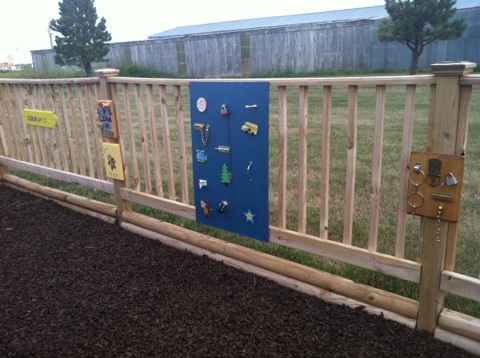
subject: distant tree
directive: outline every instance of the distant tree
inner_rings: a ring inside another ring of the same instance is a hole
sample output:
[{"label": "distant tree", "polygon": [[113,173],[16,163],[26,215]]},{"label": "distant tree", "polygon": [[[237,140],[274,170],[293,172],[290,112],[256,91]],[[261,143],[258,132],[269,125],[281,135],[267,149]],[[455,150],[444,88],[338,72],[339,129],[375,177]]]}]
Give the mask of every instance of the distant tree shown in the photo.
[{"label": "distant tree", "polygon": [[453,0],[385,0],[385,7],[391,19],[383,21],[379,26],[378,37],[380,41],[387,42],[397,41],[407,46],[412,53],[412,58],[410,68],[410,74],[416,74],[419,59],[426,45],[441,40],[446,40],[459,38],[468,25],[463,19],[459,19],[450,21],[456,11],[455,5],[457,1]]},{"label": "distant tree", "polygon": [[55,63],[59,65],[74,65],[84,69],[88,78],[92,71],[92,63],[104,60],[104,56],[108,54],[109,46],[106,42],[111,40],[111,35],[106,29],[106,19],[102,17],[99,22],[94,2],[94,0],[63,0],[59,5],[59,14],[60,16],[58,20],[52,19],[49,24],[49,28],[62,36],[55,36]]}]

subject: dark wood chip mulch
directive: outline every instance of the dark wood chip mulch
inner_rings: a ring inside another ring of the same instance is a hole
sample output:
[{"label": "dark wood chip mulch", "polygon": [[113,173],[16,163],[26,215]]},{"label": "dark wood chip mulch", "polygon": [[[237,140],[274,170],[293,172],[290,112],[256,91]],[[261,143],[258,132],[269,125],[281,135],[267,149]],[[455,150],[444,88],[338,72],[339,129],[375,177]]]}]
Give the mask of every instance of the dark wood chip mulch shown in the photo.
[{"label": "dark wood chip mulch", "polygon": [[118,227],[74,212],[56,204],[19,191],[0,186],[0,357],[450,357],[468,357],[467,352],[435,339],[425,332],[415,331],[395,322],[371,315],[362,310],[330,304],[212,260],[165,246],[159,242],[130,233]]}]

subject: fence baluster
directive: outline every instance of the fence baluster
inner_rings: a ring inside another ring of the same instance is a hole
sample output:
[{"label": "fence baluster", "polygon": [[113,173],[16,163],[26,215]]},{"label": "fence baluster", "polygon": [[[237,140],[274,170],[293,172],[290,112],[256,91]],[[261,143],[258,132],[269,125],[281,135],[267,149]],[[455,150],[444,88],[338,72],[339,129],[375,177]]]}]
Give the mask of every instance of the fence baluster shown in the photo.
[{"label": "fence baluster", "polygon": [[[90,143],[91,141],[88,135],[88,130],[86,118],[86,114],[83,95],[82,92],[82,88],[79,83],[75,85],[77,97],[79,107],[82,120],[82,125],[81,130],[83,133],[88,164],[89,177],[94,177],[95,172],[94,169],[92,156]],[[83,154],[82,157],[83,159]]]},{"label": "fence baluster", "polygon": [[[60,157],[58,149],[57,128],[48,130],[48,137],[46,138],[48,146],[47,147],[48,153],[51,161],[51,165],[53,168],[60,169],[61,167]],[[42,87],[43,96],[45,103],[45,109],[52,112],[52,106],[53,102],[54,94],[48,92],[49,86],[45,84]]]},{"label": "fence baluster", "polygon": [[184,129],[184,125],[183,106],[182,101],[181,86],[177,85],[174,85],[174,91],[176,106],[176,118],[178,138],[178,146],[180,162],[181,185],[182,193],[182,202],[188,204],[189,202],[188,177],[187,166],[187,159],[185,138]]},{"label": "fence baluster", "polygon": [[69,114],[67,109],[67,105],[65,97],[65,93],[66,85],[60,85],[59,88],[60,97],[60,101],[62,104],[62,121],[65,126],[65,136],[67,140],[69,150],[69,154],[68,156],[69,160],[67,160],[67,166],[71,166],[73,173],[77,174],[78,172],[76,155],[75,153],[72,136],[71,132]]},{"label": "fence baluster", "polygon": [[165,151],[165,155],[167,172],[169,193],[169,199],[174,200],[176,199],[174,178],[173,171],[172,156],[170,136],[168,111],[167,104],[166,85],[160,85],[160,100],[161,116],[163,123],[163,132]]},{"label": "fence baluster", "polygon": [[322,125],[322,145],[321,166],[321,170],[320,217],[320,237],[324,239],[328,239],[329,200],[330,160],[331,127],[332,113],[332,86],[324,86],[323,91],[323,102]]},{"label": "fence baluster", "polygon": [[[134,189],[139,192],[140,188],[140,180],[137,157],[135,139],[134,134],[134,130],[132,122],[130,99],[129,88],[128,84],[123,84],[123,90],[125,105],[125,112],[127,120],[127,131],[129,135],[130,156],[132,163],[133,171]],[[126,152],[123,153],[126,154]]]},{"label": "fence baluster", "polygon": [[1,116],[6,119],[3,123],[3,125],[5,136],[5,144],[4,149],[6,157],[19,158],[19,152],[18,143],[16,139],[15,131],[12,127],[12,119],[10,113],[9,99],[8,94],[7,85],[3,84],[0,84],[0,104]]},{"label": "fence baluster", "polygon": [[397,231],[395,249],[395,257],[404,258],[405,248],[406,220],[406,201],[407,193],[409,169],[408,168],[413,139],[413,126],[414,114],[416,85],[407,85],[406,92],[403,132],[400,177],[399,198],[397,216]]},{"label": "fence baluster", "polygon": [[[28,126],[28,129],[31,135],[31,143],[30,143],[33,148],[33,153],[35,157],[35,164],[46,166],[47,164],[45,157],[44,149],[42,143],[41,127],[35,126]],[[37,105],[38,93],[38,85],[32,85],[27,91],[23,85],[18,87],[24,102],[30,109],[42,109]],[[34,96],[34,91],[35,93],[36,96]]]},{"label": "fence baluster", "polygon": [[139,84],[135,84],[135,94],[137,109],[138,118],[139,124],[139,128],[141,139],[141,146],[143,159],[144,173],[144,177],[145,189],[146,193],[151,194],[152,192],[151,180],[150,169],[150,164],[148,142],[148,137],[146,132],[145,117],[143,101],[142,97],[141,88]]},{"label": "fence baluster", "polygon": [[278,149],[279,153],[279,162],[278,185],[278,227],[282,229],[286,229],[287,196],[287,147],[288,143],[287,132],[288,123],[287,112],[287,94],[285,86],[278,86],[278,99],[279,133],[279,145]]},{"label": "fence baluster", "polygon": [[[95,111],[97,106],[92,97],[92,91],[93,87],[87,84],[85,88],[88,110],[89,108],[90,122],[91,128],[89,132],[91,136],[90,142],[93,142],[93,145],[95,157],[95,164],[92,168],[94,172],[93,171],[93,176],[103,179],[103,161],[101,155],[100,143],[98,133],[99,133],[97,123],[98,115]],[[97,175],[95,176],[95,168]]]},{"label": "fence baluster", "polygon": [[50,88],[52,99],[53,109],[57,116],[57,127],[55,131],[58,135],[58,140],[56,141],[57,145],[55,149],[58,154],[59,149],[60,151],[59,157],[63,162],[63,168],[61,164],[57,165],[56,169],[67,171],[69,171],[68,161],[67,156],[67,150],[65,146],[65,140],[63,132],[64,130],[64,122],[62,117],[58,106],[56,92],[56,87],[60,93],[62,89],[62,85],[55,86],[54,84],[50,84]]},{"label": "fence baluster", "polygon": [[298,168],[298,230],[301,234],[306,232],[307,202],[306,198],[307,194],[307,154],[308,120],[308,86],[300,86],[299,91],[299,145]]},{"label": "fence baluster", "polygon": [[150,84],[146,86],[148,116],[148,120],[149,124],[152,143],[154,171],[155,181],[155,194],[162,197],[164,196],[163,185],[162,173],[161,166],[161,161],[159,155],[160,151],[159,150],[158,138],[156,121],[155,114],[155,107],[153,91],[153,85]]},{"label": "fence baluster", "polygon": [[350,85],[348,89],[348,132],[347,155],[347,166],[346,179],[345,200],[344,225],[343,243],[350,246],[352,243],[353,227],[355,187],[356,167],[357,145],[357,127],[358,105],[358,86],[354,86]]},{"label": "fence baluster", "polygon": [[374,140],[374,147],[372,165],[372,187],[370,213],[370,219],[368,245],[368,249],[371,251],[377,251],[377,245],[379,221],[380,203],[380,190],[381,184],[382,164],[383,142],[384,123],[385,115],[385,96],[386,86],[376,86],[376,106],[375,117]]},{"label": "fence baluster", "polygon": [[80,131],[78,121],[77,108],[76,110],[73,91],[72,85],[68,84],[67,89],[69,98],[70,108],[73,124],[73,129],[75,138],[76,150],[76,156],[78,157],[78,161],[80,169],[80,174],[86,176],[86,169],[84,160],[83,149],[81,139]]},{"label": "fence baluster", "polygon": [[25,150],[26,148],[26,153],[25,157],[31,162],[33,162],[34,154],[32,148],[33,138],[32,134],[31,127],[26,124],[23,120],[23,116],[24,102],[21,96],[19,86],[12,85],[12,91],[14,95],[16,104],[14,108],[14,117],[21,119],[20,124],[21,131],[24,133],[23,142]]}]

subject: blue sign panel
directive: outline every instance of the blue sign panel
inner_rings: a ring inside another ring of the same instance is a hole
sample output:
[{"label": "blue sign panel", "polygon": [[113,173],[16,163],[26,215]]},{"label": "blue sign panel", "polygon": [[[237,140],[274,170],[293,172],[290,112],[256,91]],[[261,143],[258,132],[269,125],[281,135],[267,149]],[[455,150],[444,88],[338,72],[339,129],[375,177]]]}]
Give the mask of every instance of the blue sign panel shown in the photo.
[{"label": "blue sign panel", "polygon": [[262,241],[269,242],[269,189],[268,185],[269,163],[269,82],[194,82],[190,84],[193,170],[196,220],[201,223]]}]

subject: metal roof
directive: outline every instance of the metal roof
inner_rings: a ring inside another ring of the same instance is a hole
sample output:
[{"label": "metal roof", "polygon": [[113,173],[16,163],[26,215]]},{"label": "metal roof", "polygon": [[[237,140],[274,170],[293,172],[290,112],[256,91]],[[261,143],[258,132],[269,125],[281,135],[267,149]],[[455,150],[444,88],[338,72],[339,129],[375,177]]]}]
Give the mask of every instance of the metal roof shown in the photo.
[{"label": "metal roof", "polygon": [[[249,19],[221,22],[206,24],[183,26],[178,27],[148,36],[149,39],[170,38],[192,35],[229,32],[250,30],[307,24],[318,23],[343,22],[369,19],[373,20],[387,17],[388,15],[384,5],[377,6],[322,12],[304,14],[280,16]],[[456,9],[462,9],[476,7],[480,7],[480,0],[457,0]]]}]

